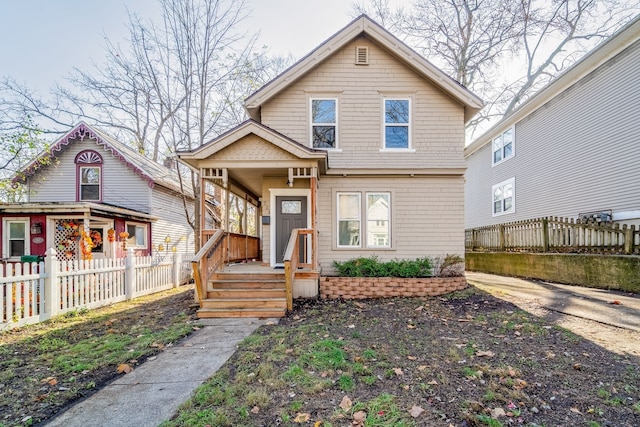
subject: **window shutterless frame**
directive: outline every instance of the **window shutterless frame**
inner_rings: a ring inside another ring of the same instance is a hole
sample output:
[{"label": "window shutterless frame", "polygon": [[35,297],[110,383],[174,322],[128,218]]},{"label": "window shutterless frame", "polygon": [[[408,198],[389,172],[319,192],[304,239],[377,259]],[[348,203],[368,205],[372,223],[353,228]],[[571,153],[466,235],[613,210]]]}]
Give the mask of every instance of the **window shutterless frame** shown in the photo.
[{"label": "window shutterless frame", "polygon": [[312,148],[327,149],[338,149],[338,136],[337,132],[338,126],[338,102],[337,98],[328,98],[319,97],[317,98],[310,98],[310,145]]},{"label": "window shutterless frame", "polygon": [[336,232],[338,248],[361,248],[362,225],[361,204],[361,193],[357,192],[336,192],[337,220],[337,228]]},{"label": "window shutterless frame", "polygon": [[497,184],[492,187],[492,217],[513,213],[515,212],[515,181],[514,177]]},{"label": "window shutterless frame", "polygon": [[382,99],[383,107],[383,150],[408,150],[412,148],[411,133],[411,98],[406,98],[385,97]]},{"label": "window shutterless frame", "polygon": [[495,166],[511,158],[515,155],[515,127],[511,127],[492,140],[492,166]]}]

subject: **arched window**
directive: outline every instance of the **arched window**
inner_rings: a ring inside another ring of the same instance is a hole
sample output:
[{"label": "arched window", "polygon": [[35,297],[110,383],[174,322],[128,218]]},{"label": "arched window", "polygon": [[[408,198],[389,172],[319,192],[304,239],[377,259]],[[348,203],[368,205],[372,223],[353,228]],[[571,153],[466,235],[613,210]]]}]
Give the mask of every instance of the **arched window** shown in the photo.
[{"label": "arched window", "polygon": [[103,160],[98,152],[91,150],[86,150],[79,153],[75,158],[76,168],[77,196],[77,201],[83,201],[102,202],[102,170]]}]

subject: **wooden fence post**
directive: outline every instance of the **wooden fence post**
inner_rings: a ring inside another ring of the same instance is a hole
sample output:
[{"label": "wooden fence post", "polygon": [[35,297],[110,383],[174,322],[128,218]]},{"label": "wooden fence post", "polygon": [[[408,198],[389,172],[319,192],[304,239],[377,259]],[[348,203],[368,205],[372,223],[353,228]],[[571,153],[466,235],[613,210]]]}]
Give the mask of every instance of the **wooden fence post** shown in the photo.
[{"label": "wooden fence post", "polygon": [[44,291],[44,310],[43,321],[57,315],[60,311],[60,290],[58,284],[58,264],[57,253],[55,249],[52,247],[46,251],[46,256],[44,262],[44,272],[45,272],[43,293]]},{"label": "wooden fence post", "polygon": [[181,277],[182,257],[180,253],[177,252],[173,254],[173,287],[175,288],[179,287],[181,279]]},{"label": "wooden fence post", "polygon": [[628,227],[627,224],[623,224],[624,238],[624,253],[626,254],[630,254],[633,252],[634,236],[634,231],[635,225],[631,225],[631,227]]},{"label": "wooden fence post", "polygon": [[134,298],[136,289],[136,280],[135,261],[134,252],[132,248],[128,248],[126,257],[125,262],[125,292],[126,300],[130,300]]},{"label": "wooden fence post", "polygon": [[542,247],[544,253],[548,252],[549,248],[549,235],[548,222],[548,218],[542,218]]},{"label": "wooden fence post", "polygon": [[499,228],[499,249],[500,251],[504,251],[505,249],[505,240],[504,229],[504,225],[500,224],[498,230]]}]

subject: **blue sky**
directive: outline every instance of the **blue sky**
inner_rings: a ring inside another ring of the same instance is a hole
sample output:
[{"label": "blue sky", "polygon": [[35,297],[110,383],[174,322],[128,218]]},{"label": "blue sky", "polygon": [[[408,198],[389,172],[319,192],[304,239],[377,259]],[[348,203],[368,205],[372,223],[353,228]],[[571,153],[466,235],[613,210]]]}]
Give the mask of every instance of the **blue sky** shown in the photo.
[{"label": "blue sky", "polygon": [[[123,42],[126,35],[127,9],[145,18],[158,17],[158,4],[156,0],[0,0],[0,76],[9,75],[33,88],[44,91],[71,71],[73,67],[90,70],[91,61],[99,63],[104,55],[105,35],[113,42]],[[310,51],[340,29],[350,21],[351,0],[247,0],[252,16],[244,23],[250,31],[260,30],[261,36],[258,43],[270,47],[273,53],[285,55],[290,53],[299,58]]]}]

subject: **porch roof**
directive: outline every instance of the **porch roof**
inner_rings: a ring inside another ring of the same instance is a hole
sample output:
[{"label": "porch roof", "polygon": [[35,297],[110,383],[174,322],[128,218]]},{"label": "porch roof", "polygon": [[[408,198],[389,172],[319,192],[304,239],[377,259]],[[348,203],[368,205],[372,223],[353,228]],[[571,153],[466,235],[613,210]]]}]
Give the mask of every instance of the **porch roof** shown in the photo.
[{"label": "porch roof", "polygon": [[304,168],[317,167],[321,174],[326,173],[328,163],[326,150],[314,149],[301,144],[290,138],[262,124],[250,119],[207,143],[192,151],[180,151],[175,154],[180,161],[199,171],[204,168],[216,168],[227,169],[229,178],[237,184],[255,195],[259,195],[261,191],[261,182],[267,176],[282,175],[286,176],[288,168]]},{"label": "porch roof", "polygon": [[121,218],[139,221],[154,222],[160,219],[156,216],[128,209],[109,205],[86,202],[71,203],[65,202],[41,202],[39,203],[7,203],[0,205],[0,213],[19,214],[23,215],[30,214],[87,214],[93,216],[104,216]]}]

